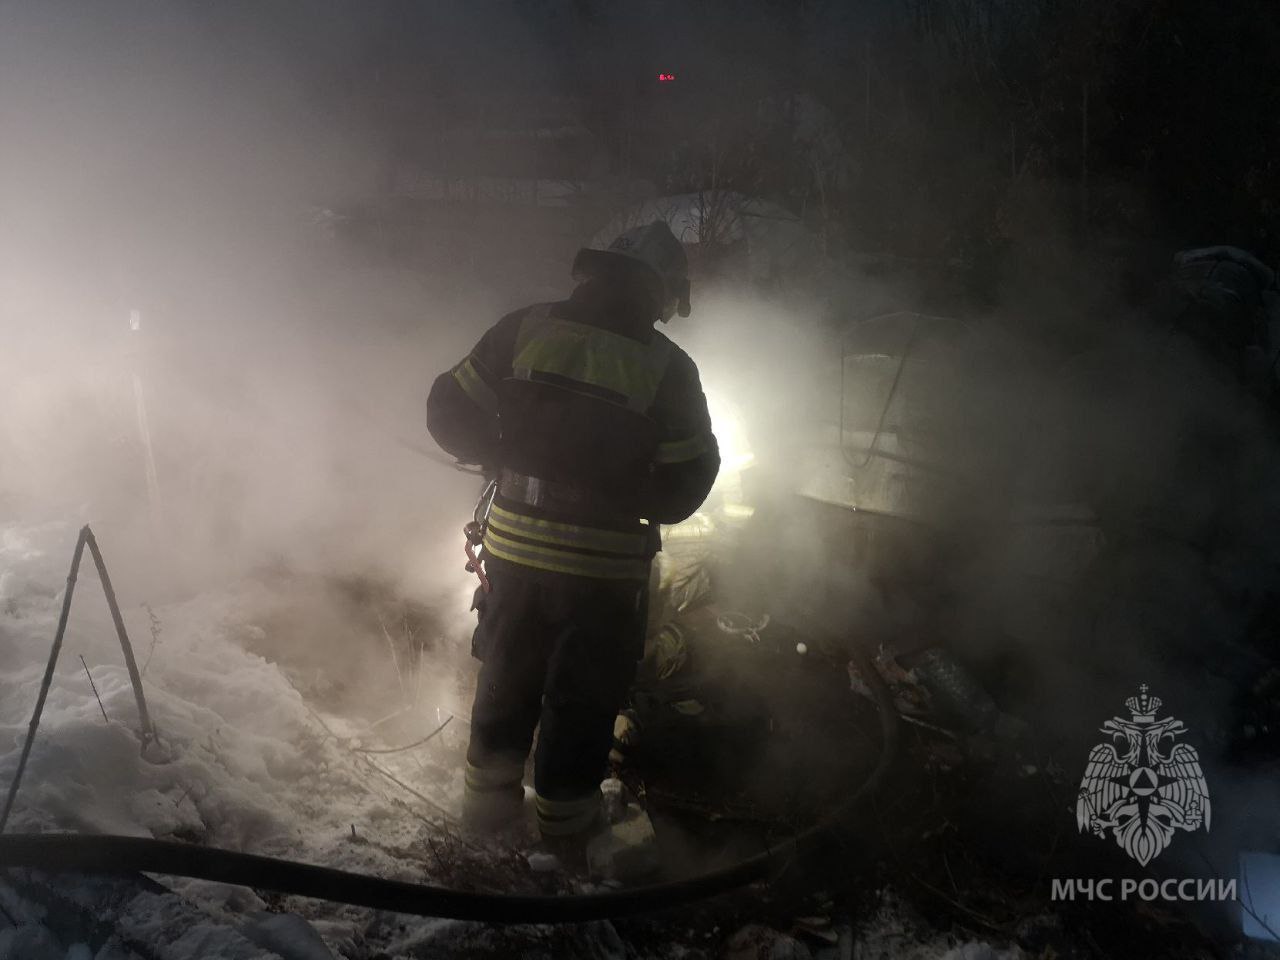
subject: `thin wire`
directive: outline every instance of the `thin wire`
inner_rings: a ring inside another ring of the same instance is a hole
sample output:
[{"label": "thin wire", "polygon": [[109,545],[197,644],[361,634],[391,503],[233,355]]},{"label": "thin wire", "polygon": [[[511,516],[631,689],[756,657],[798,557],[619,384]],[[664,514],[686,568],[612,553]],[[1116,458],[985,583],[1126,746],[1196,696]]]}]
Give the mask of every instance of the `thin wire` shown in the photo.
[{"label": "thin wire", "polygon": [[403,746],[392,748],[365,748],[355,747],[349,748],[354,752],[364,754],[392,754],[407,751],[427,743],[441,733],[450,723],[455,718],[451,715],[438,727],[428,735],[412,743]]},{"label": "thin wire", "polygon": [[[919,327],[919,316],[916,316],[893,378],[891,385],[879,415],[875,432],[867,448],[862,463],[857,467],[864,468],[870,463],[885,427],[889,411],[894,400],[908,359],[915,341]],[[844,367],[847,366],[847,356],[842,352],[841,438],[842,451],[847,461],[853,465],[844,446],[844,437],[843,433],[845,404],[843,388]]]},{"label": "thin wire", "polygon": [[79,656],[93,693],[98,703],[105,722],[110,722],[98,691],[83,655]]},{"label": "thin wire", "polygon": [[443,807],[385,769],[366,756],[357,755],[356,759],[366,764],[372,769],[401,788],[432,809],[448,824],[459,824],[458,818],[451,814]]}]

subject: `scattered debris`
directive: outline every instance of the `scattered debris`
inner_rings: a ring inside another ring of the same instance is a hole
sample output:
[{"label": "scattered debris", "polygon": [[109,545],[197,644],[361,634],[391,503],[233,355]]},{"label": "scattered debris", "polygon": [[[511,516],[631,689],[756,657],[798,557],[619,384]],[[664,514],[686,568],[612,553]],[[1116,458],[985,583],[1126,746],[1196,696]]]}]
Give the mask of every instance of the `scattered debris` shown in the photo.
[{"label": "scattered debris", "polygon": [[813,954],[802,942],[793,937],[762,925],[753,924],[742,928],[729,939],[724,956],[726,960],[811,960]]}]

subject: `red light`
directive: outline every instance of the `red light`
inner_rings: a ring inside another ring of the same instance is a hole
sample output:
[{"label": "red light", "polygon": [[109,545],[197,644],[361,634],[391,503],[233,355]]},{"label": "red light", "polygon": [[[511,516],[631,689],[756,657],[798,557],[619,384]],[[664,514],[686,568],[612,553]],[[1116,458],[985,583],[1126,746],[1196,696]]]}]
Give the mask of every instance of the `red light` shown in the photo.
[{"label": "red light", "polygon": [[659,72],[657,76],[658,81],[663,83],[675,81],[676,77],[674,73],[665,73]]}]

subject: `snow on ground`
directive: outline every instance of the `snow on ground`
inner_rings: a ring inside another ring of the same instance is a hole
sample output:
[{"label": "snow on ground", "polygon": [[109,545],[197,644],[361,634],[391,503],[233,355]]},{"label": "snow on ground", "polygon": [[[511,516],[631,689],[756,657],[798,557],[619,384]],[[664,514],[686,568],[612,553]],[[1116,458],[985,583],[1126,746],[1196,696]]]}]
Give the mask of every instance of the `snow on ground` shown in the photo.
[{"label": "snow on ground", "polygon": [[[282,668],[245,648],[263,629],[257,622],[272,603],[262,582],[242,581],[178,602],[145,608],[146,587],[116,569],[112,577],[140,667],[145,665],[144,689],[161,744],[141,752],[134,695],[98,579],[87,556],[76,589],[66,639],[10,824],[10,832],[60,831],[174,838],[409,881],[448,884],[453,864],[431,862],[432,843],[455,849],[461,790],[459,762],[467,736],[465,713],[422,749],[373,759],[420,797],[373,771],[349,750],[352,745],[389,746],[375,737],[381,731],[398,746],[434,729],[439,714],[435,705],[373,731],[366,719],[319,714],[292,685]],[[492,928],[481,924],[383,914],[294,897],[265,901],[251,889],[160,876],[161,890],[131,889],[125,881],[52,881],[58,909],[43,906],[17,883],[0,883],[0,960],[114,960],[137,956],[182,960],[214,958],[312,960],[325,957],[558,956],[623,957],[613,925]],[[0,785],[7,785],[14,774],[57,624],[67,570],[78,531],[72,524],[0,526]],[[115,933],[95,951],[67,933],[81,929],[67,915],[91,915]],[[492,873],[491,864],[513,852],[479,850],[472,867],[482,884],[500,888],[513,878]],[[82,654],[101,696],[101,709],[79,659]],[[162,630],[152,650],[152,612]],[[112,544],[102,543],[110,571]],[[387,695],[388,712],[399,698]]]},{"label": "snow on ground", "polygon": [[[140,757],[135,699],[100,589],[91,568],[81,572],[67,636],[10,830],[66,830],[160,837],[189,834],[218,847],[323,859],[347,848],[351,825],[376,827],[387,842],[403,841],[408,825],[327,736],[299,694],[275,665],[244,650],[236,638],[251,628],[256,589],[248,583],[154,610],[164,635],[152,654],[148,612],[123,598],[129,588],[116,582],[139,664],[146,664],[144,690],[162,744]],[[76,530],[48,527],[26,531],[9,528],[0,542],[0,565],[6,572],[0,621],[0,662],[11,665],[0,677],[0,778],[12,776],[56,628],[62,584]],[[422,783],[418,789],[436,790],[435,802],[457,806],[456,785]],[[110,721],[105,723],[78,656],[84,655]],[[379,854],[364,847],[343,857],[370,865]],[[398,865],[387,861],[378,865],[396,874]]]},{"label": "snow on ground", "polygon": [[[161,743],[141,755],[134,696],[102,592],[87,556],[78,582],[65,643],[10,824],[10,832],[67,831],[196,840],[214,846],[287,857],[405,880],[425,880],[422,861],[394,854],[443,821],[439,812],[361,765],[323,726],[345,738],[358,731],[340,718],[317,718],[277,666],[245,650],[238,638],[255,629],[251,619],[261,607],[260,588],[246,582],[153,610],[163,633],[153,652],[150,615],[139,603],[140,587],[115,574],[115,583],[139,665],[146,664],[144,688]],[[38,527],[9,526],[0,531],[0,747],[0,783],[7,785],[13,776],[55,632],[66,575],[77,532],[71,525],[52,524]],[[424,776],[413,759],[391,757],[378,760],[445,811],[455,814],[461,796],[456,777]],[[221,909],[231,898],[224,887],[176,880],[169,885]],[[103,702],[100,709],[79,658],[83,654]],[[449,750],[444,735],[422,749]],[[465,727],[445,732],[465,741]]]},{"label": "snow on ground", "polygon": [[[350,751],[356,742],[380,747],[367,719],[317,714],[277,665],[249,651],[272,588],[248,580],[152,608],[144,607],[147,589],[120,570],[113,575],[161,743],[141,752],[134,696],[97,577],[85,557],[63,650],[11,821],[10,832],[60,831],[174,838],[405,880],[448,884],[426,851],[452,843],[461,796],[458,768],[467,733],[464,716],[422,749],[374,758],[421,798],[375,773]],[[246,888],[160,876],[160,882],[100,879],[0,882],[0,960],[88,960],[234,958],[241,960],[479,956],[640,958],[609,922],[561,927],[487,927],[480,924],[393,915],[296,898],[265,899]],[[72,524],[0,526],[0,787],[12,779],[53,639],[76,529]],[[906,955],[924,960],[1015,960],[1016,954],[940,937],[920,938],[891,910],[836,947],[807,950],[797,940],[791,957]],[[649,955],[697,957],[735,956],[732,941],[680,927]],[[381,731],[399,745],[436,726],[436,705],[415,715],[411,710]],[[482,856],[474,866],[497,888],[510,881],[511,851],[505,861]],[[94,696],[80,656],[91,672],[103,705]]]}]

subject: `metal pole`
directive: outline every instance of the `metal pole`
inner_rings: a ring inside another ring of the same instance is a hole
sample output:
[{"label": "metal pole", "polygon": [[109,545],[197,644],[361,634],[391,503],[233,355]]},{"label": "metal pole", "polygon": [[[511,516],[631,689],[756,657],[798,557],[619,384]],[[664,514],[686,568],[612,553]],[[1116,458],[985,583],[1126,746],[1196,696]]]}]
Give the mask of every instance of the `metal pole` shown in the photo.
[{"label": "metal pole", "polygon": [[13,779],[10,785],[4,808],[0,816],[0,834],[4,831],[16,797],[48,694],[66,630],[78,570],[86,542],[91,540],[92,535],[87,525],[81,529],[76,545],[68,578],[56,634],[28,731]]},{"label": "metal pole", "polygon": [[111,614],[120,642],[134,692],[140,717],[141,733],[144,748],[155,736],[145,701],[141,680],[131,645],[116,598],[102,555],[91,530],[87,525],[82,532],[91,553],[101,581]]}]

